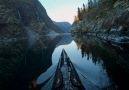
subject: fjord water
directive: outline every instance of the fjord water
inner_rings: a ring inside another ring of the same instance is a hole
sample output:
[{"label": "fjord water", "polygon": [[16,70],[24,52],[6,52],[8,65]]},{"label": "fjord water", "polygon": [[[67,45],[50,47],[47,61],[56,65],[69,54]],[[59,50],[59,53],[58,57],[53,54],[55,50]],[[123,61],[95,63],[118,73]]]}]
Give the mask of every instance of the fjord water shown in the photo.
[{"label": "fjord water", "polygon": [[[129,55],[129,45],[127,44],[118,44],[110,42],[106,42],[99,39],[99,38],[88,36],[84,36],[82,35],[78,36],[62,35],[64,36],[58,35],[60,36],[50,37],[38,37],[28,38],[16,41],[8,42],[2,42],[0,46],[0,90],[27,90],[31,89],[42,90],[49,90],[51,85],[52,85],[52,80],[50,81],[49,79],[49,83],[45,82],[47,79],[47,82],[50,77],[52,77],[56,69],[62,49],[66,49],[65,50],[73,64],[86,90],[127,90],[129,81],[129,59],[128,61]],[[41,84],[41,86],[37,86],[37,84]]]}]

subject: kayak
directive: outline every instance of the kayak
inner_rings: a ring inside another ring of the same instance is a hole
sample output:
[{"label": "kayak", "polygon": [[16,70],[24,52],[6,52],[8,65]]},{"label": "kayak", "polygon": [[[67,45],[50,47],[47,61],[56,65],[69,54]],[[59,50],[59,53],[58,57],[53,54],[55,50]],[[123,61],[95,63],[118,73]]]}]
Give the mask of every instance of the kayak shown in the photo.
[{"label": "kayak", "polygon": [[59,60],[57,68],[55,74],[52,87],[52,90],[85,90],[85,89],[79,77],[75,68],[67,54],[65,50],[63,49],[60,57]]}]

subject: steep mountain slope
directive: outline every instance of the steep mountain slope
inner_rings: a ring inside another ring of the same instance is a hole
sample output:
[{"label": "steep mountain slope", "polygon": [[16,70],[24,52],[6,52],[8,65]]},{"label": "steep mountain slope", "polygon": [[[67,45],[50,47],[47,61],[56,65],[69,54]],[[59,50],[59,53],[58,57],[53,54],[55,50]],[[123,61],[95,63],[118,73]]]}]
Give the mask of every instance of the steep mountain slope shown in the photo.
[{"label": "steep mountain slope", "polygon": [[113,42],[121,43],[125,42],[129,42],[129,0],[98,0],[95,2],[96,0],[89,0],[88,5],[89,6],[83,9],[82,10],[78,8],[78,14],[75,19],[74,25],[71,31],[76,33],[77,32],[82,33],[84,32],[90,34],[95,35],[100,38],[106,40]]},{"label": "steep mountain slope", "polygon": [[61,28],[65,33],[66,33],[70,32],[71,24],[68,22],[54,22],[54,24]]},{"label": "steep mountain slope", "polygon": [[24,35],[25,35],[25,29],[24,31],[21,29],[24,29],[20,26],[22,26],[20,20],[19,21],[15,14],[13,9],[11,9],[8,7],[9,3],[7,3],[7,0],[0,0],[0,38],[3,39],[7,39],[11,37],[13,38],[14,37],[20,37]]},{"label": "steep mountain slope", "polygon": [[[39,34],[43,35],[49,33],[51,29],[52,30],[58,33],[62,33],[63,32],[60,28],[56,26],[48,16],[45,9],[38,0],[4,0],[0,0],[0,31],[4,32],[4,34],[7,34],[6,38],[8,35],[8,33],[11,33],[10,36],[19,36],[19,34],[21,34],[20,36],[24,36],[25,34],[25,29],[30,30],[38,34]],[[12,35],[15,34],[16,34],[17,32],[17,35]]]}]

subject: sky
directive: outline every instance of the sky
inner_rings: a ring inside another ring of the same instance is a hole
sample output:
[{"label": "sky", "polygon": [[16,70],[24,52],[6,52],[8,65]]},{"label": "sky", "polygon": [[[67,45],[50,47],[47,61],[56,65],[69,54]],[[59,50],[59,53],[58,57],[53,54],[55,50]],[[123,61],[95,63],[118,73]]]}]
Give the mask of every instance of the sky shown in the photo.
[{"label": "sky", "polygon": [[54,21],[58,22],[67,21],[71,23],[71,25],[74,20],[75,15],[77,15],[77,9],[78,7],[82,7],[83,3],[86,4],[87,4],[87,1],[89,0],[39,0],[42,4],[46,10],[49,17]]}]

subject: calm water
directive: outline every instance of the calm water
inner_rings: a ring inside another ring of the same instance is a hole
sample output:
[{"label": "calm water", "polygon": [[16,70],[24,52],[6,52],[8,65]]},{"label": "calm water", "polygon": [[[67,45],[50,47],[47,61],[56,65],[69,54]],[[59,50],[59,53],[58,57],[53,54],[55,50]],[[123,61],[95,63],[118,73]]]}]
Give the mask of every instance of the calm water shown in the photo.
[{"label": "calm water", "polygon": [[[78,36],[73,36],[65,35],[67,36],[47,37],[41,37],[39,38],[35,37],[31,38],[21,39],[17,41],[7,42],[0,42],[0,90],[32,90],[30,89],[39,90],[49,90],[51,85],[52,85],[52,79],[48,79],[53,76],[53,75],[56,69],[62,49],[65,49],[66,53],[67,53],[76,69],[81,80],[83,84],[87,90],[129,90],[129,86],[128,88],[129,82],[129,45],[127,44],[117,44],[109,42],[102,41],[95,37],[83,36],[84,35]],[[40,84],[39,86],[36,84]],[[47,80],[48,82],[45,81]]]}]

